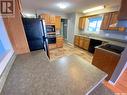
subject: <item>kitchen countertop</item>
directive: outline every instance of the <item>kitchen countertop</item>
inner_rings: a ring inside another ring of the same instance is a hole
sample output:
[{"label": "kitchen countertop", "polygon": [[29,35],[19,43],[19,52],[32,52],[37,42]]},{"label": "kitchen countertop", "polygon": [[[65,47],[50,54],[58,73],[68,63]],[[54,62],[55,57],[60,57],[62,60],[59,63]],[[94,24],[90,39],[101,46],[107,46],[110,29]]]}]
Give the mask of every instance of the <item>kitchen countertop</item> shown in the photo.
[{"label": "kitchen countertop", "polygon": [[37,52],[27,53],[29,54],[18,55],[14,63],[8,76],[7,80],[3,89],[1,95],[86,95],[91,91],[98,85],[106,78],[107,74],[103,72],[97,68],[90,64],[86,63],[85,64],[85,60],[75,55],[70,56],[66,56],[55,61],[51,62],[49,60],[46,55],[43,51],[35,51]]},{"label": "kitchen countertop", "polygon": [[74,34],[76,35],[90,38],[91,39],[102,40],[100,41],[108,42],[110,44],[118,45],[119,46],[126,47],[127,46],[127,42],[120,40],[113,39],[109,38],[104,38],[96,36],[92,36],[91,34],[91,36],[83,34]]}]

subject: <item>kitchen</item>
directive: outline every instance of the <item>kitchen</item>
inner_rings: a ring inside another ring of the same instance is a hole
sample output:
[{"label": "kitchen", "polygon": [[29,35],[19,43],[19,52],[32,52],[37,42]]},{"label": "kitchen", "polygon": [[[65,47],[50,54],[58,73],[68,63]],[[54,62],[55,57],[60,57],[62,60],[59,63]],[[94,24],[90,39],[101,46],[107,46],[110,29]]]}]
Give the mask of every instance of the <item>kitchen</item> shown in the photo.
[{"label": "kitchen", "polygon": [[[126,64],[127,60],[126,55],[127,49],[126,51],[127,38],[126,34],[127,20],[127,16],[126,12],[125,7],[127,3],[126,0],[117,0],[115,4],[111,4],[115,1],[108,1],[95,3],[97,1],[91,1],[95,4],[85,8],[77,7],[75,8],[81,8],[81,10],[71,9],[66,10],[66,5],[61,3],[57,5],[57,10],[55,6],[48,7],[43,4],[42,5],[42,1],[34,2],[36,6],[32,5],[28,6],[29,0],[23,1],[24,0],[16,1],[16,18],[2,18],[9,37],[12,47],[10,45],[9,50],[14,50],[15,54],[13,55],[14,59],[13,60],[15,64],[12,68],[10,72],[9,77],[5,83],[6,78],[0,77],[4,80],[0,82],[3,86],[5,84],[2,91],[2,95],[8,95],[9,92],[14,95],[18,95],[15,93],[25,94],[29,95],[31,91],[35,95],[39,95],[43,93],[47,95],[46,93],[56,95],[60,95],[63,93],[69,95],[76,95],[78,94],[83,95],[84,92],[87,95],[99,95],[109,93],[108,95],[113,95],[112,92],[117,93],[126,93],[125,79],[123,79],[125,84],[118,85],[119,81],[124,75],[126,79]],[[4,43],[0,43],[0,52],[4,51],[3,47]],[[46,52],[49,58],[45,57],[45,53],[41,53],[43,48]],[[9,71],[9,69],[8,72],[1,74],[6,77]],[[83,2],[87,2],[86,5],[91,3],[88,0]],[[65,92],[59,88],[64,87]],[[82,2],[81,1],[77,2],[80,6]],[[13,84],[13,79],[18,82]],[[51,92],[46,89],[51,87]],[[56,62],[52,66],[49,62],[53,63]],[[31,84],[31,79],[35,80]],[[43,78],[45,78],[47,81],[43,81]],[[17,89],[20,84],[21,88]],[[44,32],[36,32],[40,30]],[[58,81],[58,84],[54,81],[55,80]],[[70,86],[66,85],[70,82]],[[33,88],[29,88],[32,84]],[[22,87],[26,87],[27,91]],[[56,85],[56,89],[54,86],[51,85]],[[50,2],[51,5],[54,2]],[[16,30],[18,32],[12,32]],[[84,60],[80,58],[84,57]],[[27,83],[29,87],[25,85]],[[41,86],[45,84],[45,87]],[[20,92],[14,92],[18,90]],[[68,69],[69,73],[66,72]],[[38,79],[40,76],[41,80]],[[40,58],[43,56],[45,58]],[[24,77],[22,80],[22,75]],[[12,85],[12,90],[10,89]],[[103,92],[104,88],[106,90]],[[54,80],[52,80],[54,77],[55,76]],[[23,82],[23,85],[20,83]],[[45,10],[41,10],[41,8]],[[16,56],[16,60],[14,60]],[[67,88],[71,90],[67,90]],[[67,75],[70,74],[70,76]],[[91,81],[91,83],[88,82]]]}]

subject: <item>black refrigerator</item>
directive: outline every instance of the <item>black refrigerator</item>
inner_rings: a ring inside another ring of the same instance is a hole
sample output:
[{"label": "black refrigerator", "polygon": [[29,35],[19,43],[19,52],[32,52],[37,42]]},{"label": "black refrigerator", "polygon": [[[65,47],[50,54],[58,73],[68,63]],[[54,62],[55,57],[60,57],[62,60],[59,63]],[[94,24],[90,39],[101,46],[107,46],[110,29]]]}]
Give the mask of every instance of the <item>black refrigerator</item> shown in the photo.
[{"label": "black refrigerator", "polygon": [[38,18],[22,18],[23,23],[27,39],[29,45],[30,51],[41,50],[47,51],[46,52],[49,57],[48,45],[48,42],[46,30],[45,21]]}]

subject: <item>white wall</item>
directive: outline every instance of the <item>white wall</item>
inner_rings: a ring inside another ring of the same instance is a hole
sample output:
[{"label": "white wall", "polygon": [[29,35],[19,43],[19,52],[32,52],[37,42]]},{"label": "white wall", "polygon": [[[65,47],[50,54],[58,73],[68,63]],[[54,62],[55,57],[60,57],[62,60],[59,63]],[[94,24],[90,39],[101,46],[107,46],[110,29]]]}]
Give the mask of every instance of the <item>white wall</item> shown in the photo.
[{"label": "white wall", "polygon": [[68,18],[68,26],[67,37],[67,41],[72,44],[74,43],[74,34],[76,34],[80,31],[78,30],[79,18],[84,15],[77,13],[70,13],[72,14],[67,14]]},{"label": "white wall", "polygon": [[74,35],[75,29],[75,21],[76,17],[75,13],[70,13],[72,14],[68,14],[68,23],[67,36],[67,41],[72,44],[73,44]]}]

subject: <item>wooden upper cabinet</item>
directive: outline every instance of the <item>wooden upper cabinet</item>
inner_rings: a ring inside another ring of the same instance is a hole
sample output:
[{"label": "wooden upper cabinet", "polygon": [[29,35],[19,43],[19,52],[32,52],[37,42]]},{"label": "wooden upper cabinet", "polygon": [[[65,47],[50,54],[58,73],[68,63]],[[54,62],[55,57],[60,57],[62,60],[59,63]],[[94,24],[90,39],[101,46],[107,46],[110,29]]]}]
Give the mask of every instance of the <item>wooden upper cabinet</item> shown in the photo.
[{"label": "wooden upper cabinet", "polygon": [[104,30],[108,30],[111,18],[112,13],[111,15],[111,13],[108,13],[104,14],[103,20],[101,26],[101,28],[99,29]]},{"label": "wooden upper cabinet", "polygon": [[55,27],[56,29],[60,29],[61,27],[61,16],[55,16]]},{"label": "wooden upper cabinet", "polygon": [[50,16],[47,14],[41,14],[41,18],[44,19],[46,24],[49,24],[50,22]]},{"label": "wooden upper cabinet", "polygon": [[122,0],[121,2],[121,6],[118,17],[118,20],[127,20],[127,0]]},{"label": "wooden upper cabinet", "polygon": [[113,12],[111,15],[111,17],[108,30],[118,30],[118,28],[114,25],[117,24],[118,20],[118,12]]},{"label": "wooden upper cabinet", "polygon": [[45,20],[46,24],[51,24],[55,25],[56,29],[60,29],[61,27],[61,16],[56,16],[43,13],[43,14],[40,15],[41,18]]},{"label": "wooden upper cabinet", "polygon": [[49,24],[55,24],[55,16],[54,15],[50,15],[49,18]]},{"label": "wooden upper cabinet", "polygon": [[79,28],[80,30],[84,30],[85,26],[85,24],[86,18],[82,17],[80,17],[79,20]]},{"label": "wooden upper cabinet", "polygon": [[110,24],[108,25],[116,24],[118,21],[118,12],[113,12],[111,16]]}]

